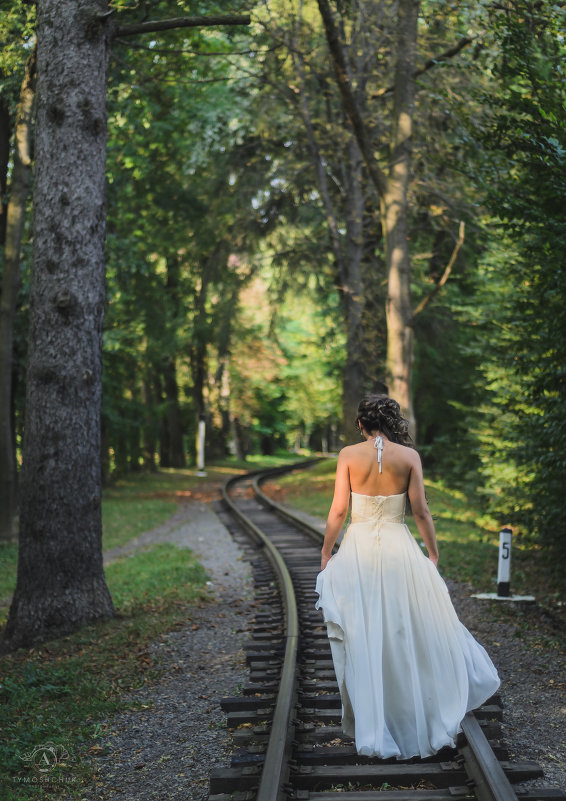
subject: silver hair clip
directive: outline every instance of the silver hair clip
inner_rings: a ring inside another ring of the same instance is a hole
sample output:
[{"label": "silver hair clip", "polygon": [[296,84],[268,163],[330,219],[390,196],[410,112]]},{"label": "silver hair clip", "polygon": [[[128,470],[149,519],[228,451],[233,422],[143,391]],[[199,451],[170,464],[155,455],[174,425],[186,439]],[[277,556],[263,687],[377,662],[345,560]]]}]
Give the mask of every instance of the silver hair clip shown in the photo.
[{"label": "silver hair clip", "polygon": [[383,438],[379,435],[375,437],[374,446],[377,450],[377,458],[379,466],[379,473],[382,474],[382,462],[383,442]]}]

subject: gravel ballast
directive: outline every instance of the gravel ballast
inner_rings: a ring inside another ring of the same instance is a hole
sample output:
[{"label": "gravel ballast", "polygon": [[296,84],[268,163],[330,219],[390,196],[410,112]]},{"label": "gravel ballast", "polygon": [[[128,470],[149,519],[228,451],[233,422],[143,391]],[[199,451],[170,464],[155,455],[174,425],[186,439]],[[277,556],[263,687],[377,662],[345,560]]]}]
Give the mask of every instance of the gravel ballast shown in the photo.
[{"label": "gravel ballast", "polygon": [[503,704],[503,734],[512,760],[534,760],[544,769],[544,778],[530,781],[526,786],[546,786],[566,790],[566,656],[561,646],[560,624],[552,620],[547,613],[535,604],[529,604],[478,600],[471,597],[473,588],[448,580],[448,586],[456,609],[462,621],[487,649],[497,668],[502,682],[500,692]]}]

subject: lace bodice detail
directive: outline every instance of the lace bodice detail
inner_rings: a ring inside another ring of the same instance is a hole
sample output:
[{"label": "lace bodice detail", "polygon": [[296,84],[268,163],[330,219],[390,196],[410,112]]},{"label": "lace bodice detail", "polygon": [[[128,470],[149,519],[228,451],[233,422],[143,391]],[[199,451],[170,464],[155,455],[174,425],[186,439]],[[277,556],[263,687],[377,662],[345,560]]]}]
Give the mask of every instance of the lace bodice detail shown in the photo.
[{"label": "lace bodice detail", "polygon": [[396,523],[404,523],[404,517],[406,498],[406,493],[386,496],[370,496],[352,492],[352,523],[370,522],[374,522],[378,524],[383,522]]}]

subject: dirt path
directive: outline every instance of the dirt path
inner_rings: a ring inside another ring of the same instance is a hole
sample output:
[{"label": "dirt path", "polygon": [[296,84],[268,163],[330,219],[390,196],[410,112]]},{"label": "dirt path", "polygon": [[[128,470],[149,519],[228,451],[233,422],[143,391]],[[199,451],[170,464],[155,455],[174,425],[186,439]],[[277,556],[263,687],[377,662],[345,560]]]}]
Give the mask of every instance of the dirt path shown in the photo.
[{"label": "dirt path", "polygon": [[96,781],[85,787],[81,794],[82,801],[108,800],[117,801],[200,801],[208,797],[208,776],[214,765],[225,766],[230,763],[231,737],[225,727],[225,715],[218,705],[222,697],[235,694],[246,681],[248,673],[243,648],[254,607],[250,569],[240,550],[214,512],[210,503],[202,501],[181,502],[175,514],[161,525],[104,554],[105,564],[132,553],[140,548],[166,542],[191,549],[210,576],[211,603],[190,610],[191,622],[184,629],[166,634],[150,645],[152,657],[162,671],[160,680],[126,696],[126,700],[142,705],[140,710],[126,711],[100,723],[104,734],[89,745],[88,751],[97,769]]}]

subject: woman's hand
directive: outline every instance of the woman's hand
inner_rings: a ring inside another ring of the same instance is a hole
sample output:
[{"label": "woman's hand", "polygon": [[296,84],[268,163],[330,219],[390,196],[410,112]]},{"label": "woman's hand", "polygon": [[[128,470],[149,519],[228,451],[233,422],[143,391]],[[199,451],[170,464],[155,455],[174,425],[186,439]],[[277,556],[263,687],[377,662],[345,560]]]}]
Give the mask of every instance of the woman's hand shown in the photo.
[{"label": "woman's hand", "polygon": [[431,555],[430,557],[429,555],[429,560],[436,566],[438,565],[438,561],[439,559],[438,555]]},{"label": "woman's hand", "polygon": [[332,553],[328,554],[323,551],[321,553],[321,571],[325,569],[326,566],[332,555]]}]

